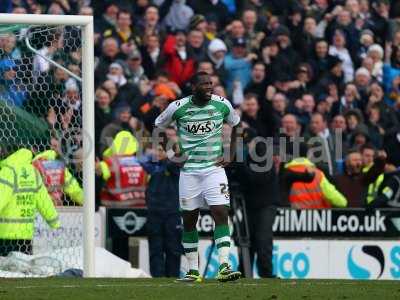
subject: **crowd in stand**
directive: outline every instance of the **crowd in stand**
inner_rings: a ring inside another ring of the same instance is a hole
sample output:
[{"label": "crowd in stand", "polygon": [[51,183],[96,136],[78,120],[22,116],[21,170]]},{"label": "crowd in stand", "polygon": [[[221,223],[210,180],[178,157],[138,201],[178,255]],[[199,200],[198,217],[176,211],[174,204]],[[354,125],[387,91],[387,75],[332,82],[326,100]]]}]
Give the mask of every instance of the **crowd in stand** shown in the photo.
[{"label": "crowd in stand", "polygon": [[[151,135],[155,118],[173,101],[191,93],[190,79],[198,70],[210,73],[214,86],[214,94],[228,98],[240,114],[246,137],[272,137],[276,171],[293,156],[294,146],[293,138],[300,140],[300,151],[311,157],[320,151],[325,159],[316,164],[347,198],[349,207],[365,206],[358,188],[370,174],[384,172],[384,160],[396,167],[400,166],[400,7],[399,1],[375,0],[282,0],[278,1],[244,0],[135,0],[92,1],[88,0],[11,0],[0,2],[2,12],[94,15],[95,43],[95,130],[96,154],[100,159],[107,146],[107,139],[123,129],[146,136]],[[70,75],[37,58],[35,62],[36,71],[50,77],[61,98],[69,103],[66,109],[57,110],[40,95],[32,92],[26,97],[14,92],[16,105],[23,106],[25,101],[41,101],[43,109],[34,112],[54,125],[58,117],[62,125],[80,117],[80,100],[77,100],[79,87]],[[64,63],[71,72],[79,73],[80,58],[73,49],[68,49],[69,58]],[[8,37],[1,45],[9,57],[19,58],[14,36]],[[6,74],[11,68],[3,59],[0,63],[0,71]],[[55,55],[51,45],[44,54]]]}]

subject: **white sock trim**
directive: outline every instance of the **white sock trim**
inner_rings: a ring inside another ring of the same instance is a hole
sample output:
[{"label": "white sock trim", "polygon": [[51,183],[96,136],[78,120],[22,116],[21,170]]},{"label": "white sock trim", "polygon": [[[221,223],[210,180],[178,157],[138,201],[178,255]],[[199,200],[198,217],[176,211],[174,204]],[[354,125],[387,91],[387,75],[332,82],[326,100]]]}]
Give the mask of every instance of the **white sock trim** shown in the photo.
[{"label": "white sock trim", "polygon": [[230,236],[226,236],[216,239],[215,240],[215,244],[217,245],[223,242],[230,242],[231,240]]},{"label": "white sock trim", "polygon": [[198,248],[198,243],[182,243],[182,244],[185,249]]}]

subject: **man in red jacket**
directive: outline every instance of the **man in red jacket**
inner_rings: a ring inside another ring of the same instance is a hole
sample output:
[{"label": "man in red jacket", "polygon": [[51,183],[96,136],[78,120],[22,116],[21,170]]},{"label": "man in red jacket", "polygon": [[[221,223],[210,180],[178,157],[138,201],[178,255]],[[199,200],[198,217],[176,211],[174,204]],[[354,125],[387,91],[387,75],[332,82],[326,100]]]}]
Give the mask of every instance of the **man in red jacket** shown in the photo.
[{"label": "man in red jacket", "polygon": [[179,30],[175,32],[175,35],[169,35],[166,39],[164,44],[163,51],[165,58],[165,69],[169,74],[169,79],[177,83],[181,88],[187,83],[193,75],[195,71],[195,62],[193,58],[189,54],[186,47],[186,36],[184,31]]}]

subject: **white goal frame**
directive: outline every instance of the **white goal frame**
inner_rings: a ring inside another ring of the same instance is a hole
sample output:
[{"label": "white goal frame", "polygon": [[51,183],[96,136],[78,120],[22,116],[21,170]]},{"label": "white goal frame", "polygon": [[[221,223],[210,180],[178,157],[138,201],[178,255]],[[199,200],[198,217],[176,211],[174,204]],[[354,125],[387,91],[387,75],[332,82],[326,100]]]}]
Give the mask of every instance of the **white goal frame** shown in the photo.
[{"label": "white goal frame", "polygon": [[95,255],[95,166],[94,143],[94,73],[93,16],[52,15],[18,14],[0,14],[0,24],[50,25],[71,25],[82,26],[81,34],[82,39],[82,124],[84,133],[83,137],[83,152],[85,155],[83,162],[83,180],[84,194],[83,217],[83,265],[84,277],[95,277],[94,257]]}]

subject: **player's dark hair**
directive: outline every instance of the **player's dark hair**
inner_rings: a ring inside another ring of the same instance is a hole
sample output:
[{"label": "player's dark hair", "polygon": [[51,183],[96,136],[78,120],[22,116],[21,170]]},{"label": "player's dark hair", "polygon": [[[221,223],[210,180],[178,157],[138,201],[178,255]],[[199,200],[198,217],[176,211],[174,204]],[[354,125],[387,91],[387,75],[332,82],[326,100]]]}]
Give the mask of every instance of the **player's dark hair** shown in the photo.
[{"label": "player's dark hair", "polygon": [[196,85],[199,82],[200,78],[200,77],[205,76],[210,76],[209,74],[203,71],[201,71],[196,73],[192,76],[192,77],[190,81],[192,86]]}]

